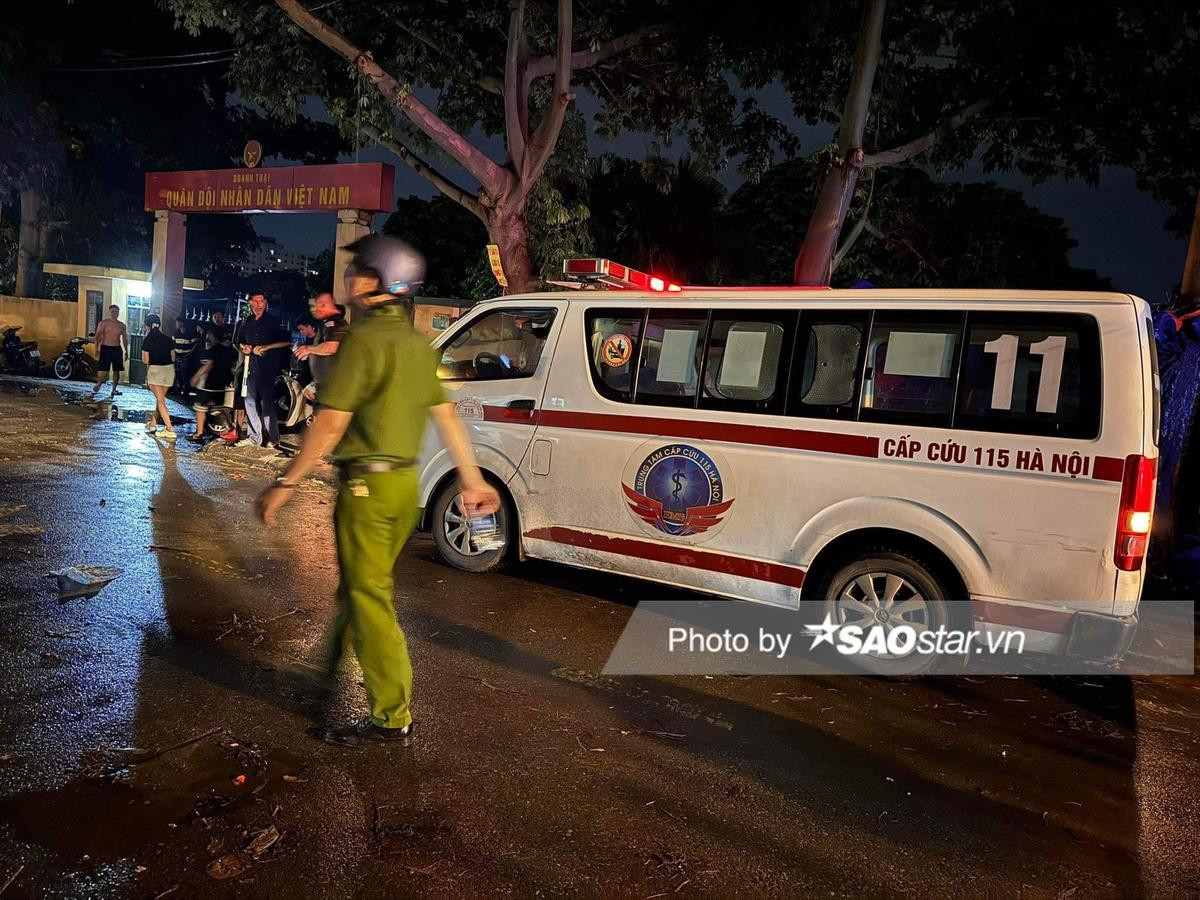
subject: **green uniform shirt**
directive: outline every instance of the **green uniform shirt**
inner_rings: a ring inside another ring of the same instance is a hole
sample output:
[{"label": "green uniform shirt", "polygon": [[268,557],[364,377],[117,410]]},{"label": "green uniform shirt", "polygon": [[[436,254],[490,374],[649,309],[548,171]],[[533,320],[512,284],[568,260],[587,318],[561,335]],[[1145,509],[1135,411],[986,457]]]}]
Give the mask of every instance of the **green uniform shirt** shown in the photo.
[{"label": "green uniform shirt", "polygon": [[320,404],[355,415],[334,453],[335,462],[410,460],[418,456],[430,407],[447,401],[436,372],[438,356],[427,340],[413,329],[400,305],[388,305],[371,310],[352,326],[340,346],[328,381],[320,387]]}]

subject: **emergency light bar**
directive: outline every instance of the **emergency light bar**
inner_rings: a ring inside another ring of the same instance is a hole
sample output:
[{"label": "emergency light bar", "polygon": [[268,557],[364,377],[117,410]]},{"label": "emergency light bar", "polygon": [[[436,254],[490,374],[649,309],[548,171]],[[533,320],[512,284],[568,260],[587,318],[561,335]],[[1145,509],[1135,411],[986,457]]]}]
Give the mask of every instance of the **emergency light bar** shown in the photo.
[{"label": "emergency light bar", "polygon": [[576,258],[563,260],[563,273],[570,281],[565,283],[569,286],[578,288],[588,284],[602,284],[609,287],[659,292],[677,292],[683,290],[679,284],[639,271],[605,258]]}]

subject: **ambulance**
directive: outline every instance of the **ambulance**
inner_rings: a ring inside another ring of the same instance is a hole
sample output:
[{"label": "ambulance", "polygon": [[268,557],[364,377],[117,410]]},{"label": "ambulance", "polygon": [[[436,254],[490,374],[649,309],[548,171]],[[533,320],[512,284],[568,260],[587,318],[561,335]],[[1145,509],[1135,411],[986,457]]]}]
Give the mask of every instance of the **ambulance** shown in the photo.
[{"label": "ambulance", "polygon": [[[459,501],[450,458],[432,433],[419,460],[422,519],[445,562],[469,572],[488,572],[516,559],[533,558],[620,574],[722,596],[830,614],[835,622],[937,628],[971,611],[957,626],[1023,629],[1032,648],[1095,658],[1119,658],[1135,633],[1153,510],[1159,411],[1157,364],[1148,305],[1127,294],[1060,291],[681,286],[603,258],[566,260],[561,291],[506,297],[480,304],[436,339],[443,385],[468,426],[481,467],[504,496],[497,522],[505,547],[478,552]],[[883,656],[870,669],[899,675],[919,670],[928,662]]]}]

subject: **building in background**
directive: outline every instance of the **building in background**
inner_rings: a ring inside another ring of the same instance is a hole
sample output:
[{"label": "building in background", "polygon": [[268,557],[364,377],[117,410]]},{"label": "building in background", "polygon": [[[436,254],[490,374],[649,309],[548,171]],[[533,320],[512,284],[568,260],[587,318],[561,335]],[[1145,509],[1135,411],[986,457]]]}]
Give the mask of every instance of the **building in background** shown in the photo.
[{"label": "building in background", "polygon": [[432,340],[462,316],[471,306],[469,301],[429,297],[417,297],[414,301],[414,328]]},{"label": "building in background", "polygon": [[[46,342],[43,357],[51,360],[73,336],[90,336],[99,321],[107,316],[109,305],[118,305],[121,320],[127,324],[130,349],[130,361],[124,373],[124,380],[140,384],[144,379],[144,367],[140,358],[141,340],[145,332],[145,317],[152,312],[162,315],[162,310],[152,307],[151,273],[110,267],[56,263],[45,263],[43,273],[76,277],[78,294],[72,317],[36,318],[22,337]],[[204,281],[185,277],[182,286],[188,303],[187,293],[205,290]],[[164,329],[170,334],[174,323],[163,322]],[[52,301],[31,301],[39,304],[60,303]],[[95,347],[90,347],[89,352],[95,355]]]},{"label": "building in background", "polygon": [[257,273],[291,271],[307,276],[316,274],[316,256],[285,248],[276,239],[268,237],[259,237],[259,249],[248,252],[246,260],[239,266],[242,275],[249,275]]}]

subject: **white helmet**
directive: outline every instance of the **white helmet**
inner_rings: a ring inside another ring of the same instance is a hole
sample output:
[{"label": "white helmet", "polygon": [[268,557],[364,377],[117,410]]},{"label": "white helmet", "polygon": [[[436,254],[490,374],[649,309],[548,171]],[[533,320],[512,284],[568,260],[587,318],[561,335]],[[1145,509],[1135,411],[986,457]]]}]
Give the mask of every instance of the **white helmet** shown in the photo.
[{"label": "white helmet", "polygon": [[397,238],[381,234],[372,234],[362,237],[343,248],[355,254],[352,269],[357,271],[370,270],[378,276],[384,290],[393,294],[411,294],[423,280],[425,272],[425,260],[420,252],[407,243]]}]

